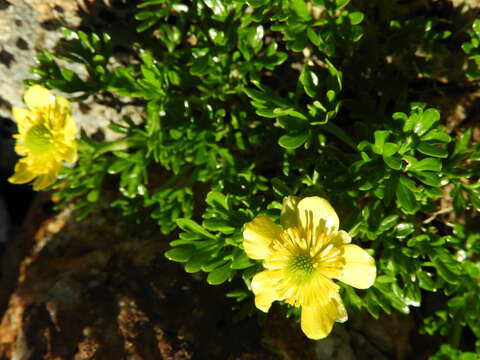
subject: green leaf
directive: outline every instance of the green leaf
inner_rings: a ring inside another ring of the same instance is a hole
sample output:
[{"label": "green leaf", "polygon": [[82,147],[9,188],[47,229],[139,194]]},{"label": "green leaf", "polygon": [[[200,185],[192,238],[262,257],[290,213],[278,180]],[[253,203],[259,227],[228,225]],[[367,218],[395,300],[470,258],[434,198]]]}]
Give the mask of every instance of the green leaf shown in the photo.
[{"label": "green leaf", "polygon": [[328,90],[326,93],[327,100],[331,103],[333,103],[335,100],[337,95],[335,91],[333,90]]},{"label": "green leaf", "polygon": [[471,201],[473,205],[477,211],[480,211],[480,197],[477,191],[469,190],[468,193]]},{"label": "green leaf", "polygon": [[190,219],[185,218],[181,218],[176,220],[177,225],[184,231],[188,231],[199,234],[211,239],[216,239],[216,237],[204,229],[204,228],[194,221]]},{"label": "green leaf", "polygon": [[312,71],[305,67],[301,73],[299,79],[304,88],[305,91],[307,95],[313,98],[317,97],[318,95],[317,90],[318,82],[318,78],[316,74]]},{"label": "green leaf", "polygon": [[278,141],[279,145],[287,149],[295,149],[301,146],[305,143],[308,138],[310,134],[308,130],[303,132],[299,132],[286,134],[280,137]]},{"label": "green leaf", "polygon": [[187,262],[190,258],[195,252],[195,247],[190,245],[186,245],[184,246],[178,246],[165,252],[165,254],[164,254],[166,258],[172,261],[181,262]]},{"label": "green leaf", "polygon": [[87,200],[90,202],[96,202],[99,198],[100,194],[100,190],[101,189],[97,188],[92,190],[87,194]]},{"label": "green leaf", "polygon": [[311,16],[308,9],[307,5],[304,0],[292,0],[291,5],[294,11],[302,20],[307,21],[311,20]]},{"label": "green leaf", "polygon": [[110,174],[116,174],[122,172],[130,166],[133,164],[129,161],[124,159],[117,159],[108,167],[107,172]]},{"label": "green leaf", "polygon": [[363,306],[365,306],[370,314],[376,319],[378,319],[379,318],[381,309],[378,304],[378,300],[371,295],[372,293],[369,292],[369,296],[366,297],[363,302]]},{"label": "green leaf", "polygon": [[421,118],[419,114],[417,113],[412,113],[414,114],[410,114],[410,115],[408,118],[404,119],[405,121],[403,128],[403,131],[406,132],[412,131],[417,125],[421,120]]},{"label": "green leaf", "polygon": [[408,117],[405,113],[399,112],[395,112],[392,116],[393,119],[396,120],[400,120],[405,121],[409,118]]},{"label": "green leaf", "polygon": [[425,189],[425,192],[430,198],[435,199],[439,198],[443,196],[443,191],[442,193],[441,189],[433,187],[428,187],[430,188]]},{"label": "green leaf", "polygon": [[211,190],[207,195],[206,200],[207,204],[208,204],[213,207],[219,209],[219,208],[223,210],[223,211],[227,211],[228,209],[228,204],[227,197],[223,194],[219,192]]},{"label": "green leaf", "polygon": [[351,25],[356,25],[360,24],[363,20],[364,19],[364,15],[362,12],[356,11],[358,12],[353,12],[348,14],[348,15]]},{"label": "green leaf", "polygon": [[285,116],[289,115],[290,116],[295,117],[302,120],[307,120],[307,118],[304,114],[299,111],[298,111],[293,108],[276,108],[272,111],[278,116]]},{"label": "green leaf", "polygon": [[142,8],[147,6],[163,4],[164,3],[169,0],[143,0],[145,1],[137,5],[138,8]]},{"label": "green leaf", "polygon": [[418,279],[419,283],[419,286],[423,289],[430,291],[435,291],[437,290],[435,284],[434,279],[433,281],[432,276],[429,272],[423,271],[418,271],[416,275]]},{"label": "green leaf", "polygon": [[431,259],[437,271],[441,278],[442,278],[446,281],[451,284],[457,284],[459,279],[459,277],[452,272],[438,257],[434,257]]},{"label": "green leaf", "polygon": [[277,178],[273,178],[271,181],[273,189],[276,192],[281,196],[287,196],[292,194],[293,193],[283,181]]},{"label": "green leaf", "polygon": [[466,150],[470,142],[472,135],[472,128],[469,128],[462,134],[457,142],[456,141],[455,148],[453,154],[454,155],[455,155],[462,152]]},{"label": "green leaf", "polygon": [[355,307],[359,309],[361,309],[363,305],[363,301],[361,297],[358,296],[353,288],[349,286],[344,287],[346,291],[346,295],[350,303]]},{"label": "green leaf", "polygon": [[223,283],[233,274],[233,270],[230,267],[230,263],[228,263],[224,265],[217,268],[210,272],[207,278],[207,282],[211,285],[218,285]]},{"label": "green leaf", "polygon": [[233,269],[244,269],[249,267],[253,265],[252,261],[242,252],[239,256],[234,259],[230,266]]},{"label": "green leaf", "polygon": [[389,157],[395,154],[399,150],[399,146],[397,144],[390,142],[386,142],[383,146],[383,155]]},{"label": "green leaf", "polygon": [[448,152],[436,142],[433,142],[429,141],[427,142],[422,142],[418,145],[416,149],[423,154],[435,157],[444,158],[448,156]]},{"label": "green leaf", "polygon": [[189,273],[195,273],[200,271],[202,267],[202,265],[208,262],[212,259],[213,253],[209,251],[203,251],[201,252],[196,252],[195,255],[190,257],[185,265],[185,271]]},{"label": "green leaf", "polygon": [[205,219],[203,222],[203,226],[207,229],[213,231],[219,231],[223,233],[230,234],[235,231],[235,227],[230,226],[225,220],[221,219],[215,219],[211,218],[213,219]]},{"label": "green leaf", "polygon": [[440,178],[438,173],[430,172],[413,172],[413,175],[419,180],[425,184],[431,186],[435,187],[439,187],[440,185]]},{"label": "green leaf", "polygon": [[201,57],[194,60],[193,61],[191,65],[190,71],[192,75],[202,76],[203,75],[207,74],[211,69],[209,66],[209,57],[210,56],[206,55]]},{"label": "green leaf", "polygon": [[335,0],[336,8],[337,11],[342,9],[351,1],[349,0]]},{"label": "green leaf", "polygon": [[446,281],[452,284],[457,284],[461,278],[462,270],[460,265],[451,253],[443,247],[435,247],[430,255],[430,258],[440,276]]},{"label": "green leaf", "polygon": [[413,131],[420,136],[423,136],[433,125],[436,122],[440,119],[440,113],[435,109],[430,108],[425,111],[415,125]]},{"label": "green leaf", "polygon": [[388,230],[395,226],[398,221],[399,217],[399,215],[395,214],[393,215],[387,216],[387,217],[383,219],[378,228],[379,232],[383,232]]},{"label": "green leaf", "polygon": [[314,28],[310,27],[308,27],[307,31],[307,35],[309,39],[315,46],[319,46],[320,45],[322,40],[320,35],[317,34],[317,32],[315,32]]},{"label": "green leaf", "polygon": [[398,158],[393,156],[383,156],[383,159],[386,164],[391,168],[395,170],[401,170],[402,168],[402,163],[401,159]]},{"label": "green leaf", "polygon": [[248,4],[254,8],[258,8],[267,4],[271,1],[269,0],[248,0]]},{"label": "green leaf", "polygon": [[411,223],[399,223],[395,228],[395,236],[398,238],[405,238],[414,232],[415,228],[413,224]]},{"label": "green leaf", "polygon": [[452,140],[451,139],[450,135],[446,133],[442,127],[437,127],[431,130],[423,136],[422,137],[422,141],[430,141],[430,140],[439,142],[440,143],[448,143]]},{"label": "green leaf", "polygon": [[374,141],[375,146],[376,147],[372,150],[379,155],[383,154],[383,149],[385,142],[390,135],[392,131],[384,130],[378,130],[374,132],[374,136],[375,142]]},{"label": "green leaf", "polygon": [[414,214],[419,207],[416,200],[415,195],[409,187],[405,185],[405,178],[401,177],[399,182],[397,184],[396,193],[396,197],[401,207],[405,213],[410,214]]},{"label": "green leaf", "polygon": [[[309,127],[309,123],[303,119],[300,119],[296,117],[288,116],[279,116],[277,120],[281,127],[287,130],[287,132],[298,132],[304,130],[305,130]],[[272,112],[275,115],[272,117],[277,117],[278,115]]]},{"label": "green leaf", "polygon": [[426,158],[414,163],[412,163],[408,168],[408,170],[415,171],[429,171],[440,172],[442,168],[442,164],[440,160],[432,158]]},{"label": "green leaf", "polygon": [[475,19],[474,24],[473,22],[472,28],[475,33],[476,36],[479,37],[480,37],[480,19]]}]

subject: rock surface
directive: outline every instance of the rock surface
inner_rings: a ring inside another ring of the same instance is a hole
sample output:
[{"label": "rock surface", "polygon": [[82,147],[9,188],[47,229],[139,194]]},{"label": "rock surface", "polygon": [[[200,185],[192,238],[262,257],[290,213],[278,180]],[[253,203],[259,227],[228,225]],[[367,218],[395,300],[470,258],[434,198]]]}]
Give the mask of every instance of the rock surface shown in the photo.
[{"label": "rock surface", "polygon": [[[108,1],[74,0],[0,0],[0,76],[2,80],[0,90],[0,118],[11,118],[11,110],[13,106],[24,107],[23,94],[25,87],[23,80],[35,78],[29,71],[36,63],[35,57],[45,48],[53,53],[63,35],[59,28],[63,27],[74,29],[79,28],[118,33],[125,30],[125,25],[132,22],[131,10],[136,5],[125,0]],[[80,103],[73,103],[73,114],[75,119],[90,135],[100,131],[108,139],[113,139],[116,135],[106,128],[111,121],[119,122],[125,116],[129,116],[135,121],[140,121],[143,112],[140,106],[114,101],[108,95],[92,97]],[[69,64],[68,67],[82,74],[83,70],[82,66]],[[108,10],[109,5],[114,6],[115,12]],[[121,33],[117,38],[123,39]],[[120,49],[121,57],[124,50]]]},{"label": "rock surface", "polygon": [[49,194],[43,194],[35,203],[25,223],[26,227],[4,258],[3,273],[1,280],[0,309],[6,309],[0,324],[0,360],[18,360],[41,359],[50,360],[179,359],[316,359],[320,360],[407,359],[410,330],[412,326],[411,318],[388,317],[374,322],[370,317],[362,318],[351,314],[351,319],[345,324],[337,324],[329,338],[319,341],[310,341],[301,332],[298,324],[280,314],[276,305],[269,314],[262,329],[254,317],[234,322],[234,303],[225,297],[227,287],[211,287],[203,280],[187,274],[177,264],[167,261],[163,255],[168,245],[155,232],[125,228],[117,214],[105,207],[81,222],[76,222],[69,208],[53,216],[45,216],[45,210],[50,204]]}]

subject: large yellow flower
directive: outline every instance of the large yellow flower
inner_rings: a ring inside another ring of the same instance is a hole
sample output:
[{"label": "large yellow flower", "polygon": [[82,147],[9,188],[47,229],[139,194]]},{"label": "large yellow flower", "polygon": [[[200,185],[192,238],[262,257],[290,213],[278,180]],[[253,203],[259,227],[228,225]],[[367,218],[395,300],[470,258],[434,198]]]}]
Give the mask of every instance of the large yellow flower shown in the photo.
[{"label": "large yellow flower", "polygon": [[301,329],[310,339],[321,339],[329,334],[335,322],[343,322],[347,320],[347,314],[339,294],[339,286],[331,280],[336,279],[360,289],[366,289],[372,285],[376,276],[376,268],[374,260],[369,254],[357,245],[350,244],[351,238],[345,231],[339,230],[339,220],[335,211],[328,201],[319,197],[308,197],[301,200],[293,196],[284,197],[280,227],[265,216],[258,216],[247,224],[243,234],[244,238],[243,245],[248,256],[253,259],[262,260],[265,270],[255,275],[252,280],[252,289],[255,295],[255,305],[259,309],[267,313],[273,301],[283,300],[292,305],[301,308]]},{"label": "large yellow flower", "polygon": [[55,96],[47,89],[39,85],[33,85],[26,90],[24,100],[28,109],[15,107],[11,110],[17,123],[19,133],[14,135],[16,139],[15,151],[22,157],[15,166],[15,174],[9,178],[10,183],[20,184],[29,182],[36,178],[33,184],[34,190],[40,190],[54,183],[63,161],[71,162],[75,161],[77,153],[77,144],[76,140],[77,128],[71,114],[71,106],[67,99],[61,96]]}]

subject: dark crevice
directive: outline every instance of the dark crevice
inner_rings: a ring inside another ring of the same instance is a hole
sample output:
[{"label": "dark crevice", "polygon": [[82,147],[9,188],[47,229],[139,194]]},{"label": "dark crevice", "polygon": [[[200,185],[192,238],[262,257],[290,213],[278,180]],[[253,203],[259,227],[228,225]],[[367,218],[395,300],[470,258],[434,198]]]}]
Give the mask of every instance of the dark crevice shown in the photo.
[{"label": "dark crevice", "polygon": [[11,63],[14,61],[14,56],[6,50],[2,49],[0,52],[0,62],[9,68],[10,68]]},{"label": "dark crevice", "polygon": [[50,19],[45,21],[44,21],[40,24],[42,28],[43,28],[49,31],[53,31],[57,30],[64,25],[62,23],[60,20],[56,19]]},{"label": "dark crevice", "polygon": [[4,0],[0,0],[0,10],[5,10],[11,5],[8,1]]},{"label": "dark crevice", "polygon": [[23,50],[27,50],[29,49],[29,45],[28,44],[23,38],[19,37],[16,42],[16,46],[20,49]]}]

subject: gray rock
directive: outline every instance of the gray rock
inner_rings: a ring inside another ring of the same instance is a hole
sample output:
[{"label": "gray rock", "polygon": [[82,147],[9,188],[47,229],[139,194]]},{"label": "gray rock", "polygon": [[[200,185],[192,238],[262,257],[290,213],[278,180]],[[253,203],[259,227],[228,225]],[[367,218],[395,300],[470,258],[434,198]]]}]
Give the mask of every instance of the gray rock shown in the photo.
[{"label": "gray rock", "polygon": [[[88,9],[86,3],[93,9],[108,5],[108,2],[98,1],[94,3],[71,0],[0,0],[0,76],[2,80],[0,84],[0,117],[12,118],[11,110],[12,106],[24,107],[23,94],[25,89],[24,80],[34,78],[30,71],[36,62],[36,57],[43,48],[53,52],[63,34],[58,29],[62,26],[73,29],[77,28],[82,22],[81,14],[85,14]],[[123,105],[117,98],[114,105],[99,103],[98,98],[90,98],[80,103],[72,104],[74,118],[81,127],[90,135],[101,131],[107,140],[117,138],[116,134],[107,129],[111,121],[120,122],[124,116],[128,116],[137,123],[142,121],[143,115],[143,106],[131,105]],[[75,64],[60,63],[76,72],[82,77],[86,75],[82,66]],[[112,58],[112,66],[116,65],[116,60]],[[91,18],[95,19],[95,14],[92,10]]]}]

